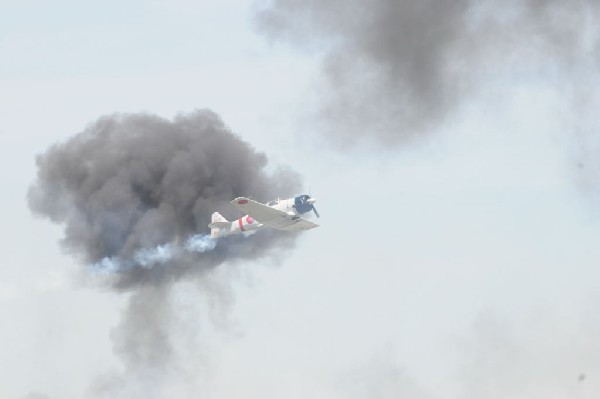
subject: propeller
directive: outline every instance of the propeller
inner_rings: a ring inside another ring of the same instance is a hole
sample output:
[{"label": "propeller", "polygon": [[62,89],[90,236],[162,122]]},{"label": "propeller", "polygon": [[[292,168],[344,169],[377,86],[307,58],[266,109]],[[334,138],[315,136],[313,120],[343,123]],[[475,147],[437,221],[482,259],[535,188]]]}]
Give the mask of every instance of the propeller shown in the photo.
[{"label": "propeller", "polygon": [[317,218],[320,218],[320,216],[314,205],[314,204],[316,201],[317,200],[307,195],[305,198],[306,203],[310,206],[310,209],[312,209]]},{"label": "propeller", "polygon": [[314,213],[317,217],[317,218],[321,218],[320,217],[319,213],[318,213],[316,208],[314,206],[313,204],[312,209]]},{"label": "propeller", "polygon": [[315,201],[317,200],[305,194],[299,196],[295,198],[295,206],[296,210],[300,213],[304,213],[308,212],[312,210],[319,219],[320,215],[314,206]]}]

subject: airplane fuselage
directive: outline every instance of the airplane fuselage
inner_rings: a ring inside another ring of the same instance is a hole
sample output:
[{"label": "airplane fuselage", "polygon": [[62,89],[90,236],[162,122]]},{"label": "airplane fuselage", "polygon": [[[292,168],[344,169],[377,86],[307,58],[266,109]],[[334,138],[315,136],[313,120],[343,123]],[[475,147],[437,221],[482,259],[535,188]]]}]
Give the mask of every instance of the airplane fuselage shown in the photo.
[{"label": "airplane fuselage", "polygon": [[278,210],[285,212],[291,215],[299,215],[308,212],[313,209],[312,204],[316,201],[308,196],[304,195],[296,197],[287,199],[280,199],[278,198],[267,203],[266,205]]},{"label": "airplane fuselage", "polygon": [[[242,207],[250,203],[254,203],[257,207],[265,209],[271,208],[277,211],[277,215],[284,216],[289,219],[294,223],[298,223],[302,219],[300,215],[312,210],[318,215],[313,205],[315,200],[306,194],[292,198],[286,199],[276,199],[264,204],[257,203],[247,198],[241,197],[231,202],[238,207]],[[211,237],[215,238],[244,233],[251,234],[266,225],[261,223],[248,214],[234,221],[228,221],[216,211],[212,216],[209,226],[211,229]],[[265,223],[273,227],[273,222],[269,216],[263,214],[260,218],[266,217]],[[277,228],[281,228],[277,223]],[[287,221],[283,224],[289,224]],[[317,226],[313,224],[311,227]]]},{"label": "airplane fuselage", "polygon": [[218,227],[219,231],[218,235],[220,237],[243,233],[248,232],[252,232],[258,230],[264,226],[258,222],[248,215],[246,215],[230,223],[229,228],[226,226],[222,226]]}]

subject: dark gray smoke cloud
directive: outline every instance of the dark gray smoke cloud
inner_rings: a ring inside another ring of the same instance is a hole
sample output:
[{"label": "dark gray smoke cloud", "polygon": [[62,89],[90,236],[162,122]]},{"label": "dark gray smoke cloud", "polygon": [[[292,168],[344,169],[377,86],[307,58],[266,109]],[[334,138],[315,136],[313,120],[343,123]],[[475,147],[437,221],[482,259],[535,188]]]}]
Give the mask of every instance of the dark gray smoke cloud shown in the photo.
[{"label": "dark gray smoke cloud", "polygon": [[[123,372],[108,374],[96,380],[90,390],[91,397],[178,397],[170,389],[183,383],[170,384],[179,361],[174,354],[171,295],[174,281],[201,275],[224,262],[263,258],[293,245],[295,235],[262,231],[250,237],[229,237],[199,251],[182,249],[189,238],[198,238],[203,244],[212,212],[217,211],[230,218],[240,217],[228,202],[237,196],[252,195],[261,202],[279,195],[293,194],[300,184],[298,175],[288,170],[267,171],[267,158],[231,132],[214,112],[205,110],[179,116],[171,121],[148,113],[104,116],[66,142],[55,145],[37,158],[38,173],[36,182],[29,190],[29,204],[32,211],[64,226],[63,246],[86,264],[109,275],[116,290],[134,290],[120,323],[111,335],[115,353],[123,363]],[[140,260],[140,254],[180,250],[165,260],[147,264]]]},{"label": "dark gray smoke cloud", "polygon": [[292,194],[298,186],[298,175],[282,170],[273,174],[266,173],[267,158],[228,130],[216,114],[209,111],[198,111],[187,115],[180,115],[172,121],[148,114],[116,115],[103,117],[66,142],[54,146],[37,158],[38,171],[37,180],[28,193],[31,210],[65,226],[64,247],[87,263],[101,268],[107,264],[117,265],[116,287],[123,288],[149,283],[159,284],[190,274],[202,272],[227,260],[259,258],[268,254],[283,244],[290,245],[294,235],[262,233],[249,238],[236,237],[218,242],[214,250],[198,254],[189,251],[178,255],[176,260],[145,265],[137,261],[141,252],[167,245],[180,245],[195,234],[206,232],[212,211],[220,211],[226,216],[240,216],[227,202],[237,196],[253,195],[260,201],[279,195]]},{"label": "dark gray smoke cloud", "polygon": [[165,397],[166,382],[171,374],[171,369],[177,362],[173,348],[172,339],[172,325],[173,313],[169,295],[171,287],[164,285],[160,287],[142,287],[132,295],[120,325],[112,333],[113,349],[115,353],[123,363],[125,372],[108,374],[97,378],[89,392],[91,397],[104,398],[148,397],[155,398]]},{"label": "dark gray smoke cloud", "polygon": [[595,28],[600,20],[597,15],[600,7],[595,0],[581,0],[570,2],[555,0],[484,1],[474,0],[439,1],[429,0],[388,0],[360,1],[327,0],[323,1],[273,0],[259,7],[256,19],[259,30],[274,40],[284,40],[323,54],[323,70],[327,82],[320,94],[323,99],[321,111],[323,118],[334,126],[331,133],[345,143],[354,138],[371,136],[385,143],[393,143],[436,126],[448,118],[477,86],[478,76],[484,71],[492,76],[507,65],[516,68],[564,68],[586,54],[584,47],[590,39],[597,40]]}]

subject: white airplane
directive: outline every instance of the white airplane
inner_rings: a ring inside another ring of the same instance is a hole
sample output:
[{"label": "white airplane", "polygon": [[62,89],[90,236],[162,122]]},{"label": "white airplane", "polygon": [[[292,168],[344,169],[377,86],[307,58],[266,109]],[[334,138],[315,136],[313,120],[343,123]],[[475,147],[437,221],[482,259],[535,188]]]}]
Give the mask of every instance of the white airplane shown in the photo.
[{"label": "white airplane", "polygon": [[296,197],[288,199],[276,199],[265,204],[262,204],[246,197],[239,197],[231,201],[234,206],[247,214],[233,222],[227,220],[217,212],[213,213],[211,219],[211,223],[207,226],[211,228],[211,238],[223,237],[235,234],[255,232],[257,230],[264,227],[269,227],[281,230],[295,231],[306,230],[320,226],[300,216],[312,210],[318,218],[319,214],[313,204],[317,201],[308,195],[301,195]]}]

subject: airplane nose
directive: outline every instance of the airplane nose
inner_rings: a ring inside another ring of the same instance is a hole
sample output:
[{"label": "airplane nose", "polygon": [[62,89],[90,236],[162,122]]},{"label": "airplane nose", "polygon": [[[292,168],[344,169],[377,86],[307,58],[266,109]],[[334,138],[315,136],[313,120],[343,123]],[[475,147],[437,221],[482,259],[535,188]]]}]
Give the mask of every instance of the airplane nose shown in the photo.
[{"label": "airplane nose", "polygon": [[315,198],[309,198],[307,201],[307,203],[312,205],[313,204],[317,201],[316,200]]}]

